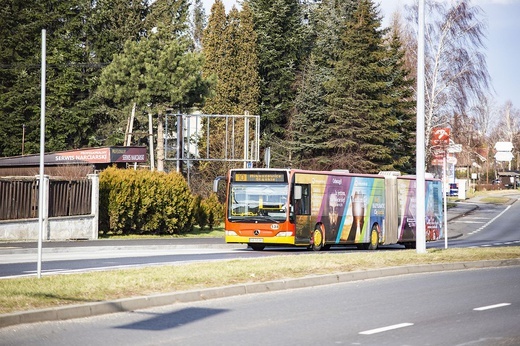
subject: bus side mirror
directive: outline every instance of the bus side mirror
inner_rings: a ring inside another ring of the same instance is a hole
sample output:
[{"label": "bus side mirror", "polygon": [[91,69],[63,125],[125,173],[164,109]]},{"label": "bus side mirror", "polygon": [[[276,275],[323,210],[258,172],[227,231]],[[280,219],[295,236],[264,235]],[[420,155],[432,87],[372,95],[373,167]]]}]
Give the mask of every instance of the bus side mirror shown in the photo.
[{"label": "bus side mirror", "polygon": [[219,182],[224,179],[226,178],[223,176],[219,176],[215,178],[213,184],[213,192],[217,193],[218,192]]},{"label": "bus side mirror", "polygon": [[295,200],[299,200],[302,199],[302,186],[298,185],[295,185],[294,188],[294,198]]}]

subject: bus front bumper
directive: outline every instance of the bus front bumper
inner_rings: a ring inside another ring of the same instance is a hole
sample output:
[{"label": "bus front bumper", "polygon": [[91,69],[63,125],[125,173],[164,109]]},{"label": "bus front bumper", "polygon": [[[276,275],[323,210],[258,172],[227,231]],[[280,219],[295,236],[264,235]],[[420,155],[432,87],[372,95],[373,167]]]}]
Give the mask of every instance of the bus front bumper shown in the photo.
[{"label": "bus front bumper", "polygon": [[295,245],[295,236],[284,236],[262,237],[253,237],[233,235],[226,235],[225,238],[226,243],[236,243],[259,244],[264,244],[269,245],[267,244],[290,245]]}]

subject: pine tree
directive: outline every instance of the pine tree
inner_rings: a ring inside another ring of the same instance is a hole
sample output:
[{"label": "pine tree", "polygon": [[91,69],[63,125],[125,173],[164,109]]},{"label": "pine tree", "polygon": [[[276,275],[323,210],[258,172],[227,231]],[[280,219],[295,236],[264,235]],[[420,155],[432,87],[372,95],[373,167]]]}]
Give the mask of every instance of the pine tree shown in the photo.
[{"label": "pine tree", "polygon": [[238,100],[239,107],[236,113],[241,114],[248,113],[256,116],[259,112],[260,84],[260,77],[258,72],[259,62],[258,56],[257,35],[254,29],[253,16],[250,8],[248,4],[244,3],[241,10],[239,19],[240,23],[235,41],[236,49],[235,65],[236,79],[239,91]]},{"label": "pine tree", "polygon": [[396,140],[399,135],[393,131],[397,123],[396,115],[392,114],[390,105],[386,102],[386,95],[388,91],[388,81],[392,72],[392,66],[387,66],[383,64],[388,54],[383,44],[383,37],[384,31],[380,30],[381,22],[375,5],[369,0],[361,0],[353,15],[352,20],[348,21],[343,37],[344,49],[335,67],[335,78],[326,84],[330,93],[327,97],[331,124],[328,129],[328,137],[327,146],[333,153],[329,160],[342,168],[357,172],[367,173],[393,169],[393,161],[392,152],[387,144]]},{"label": "pine tree", "polygon": [[[43,9],[41,4],[32,4],[31,11],[25,11],[27,4],[22,0],[11,0],[0,5],[0,116],[2,120],[2,126],[0,126],[0,156],[21,155],[23,125],[26,125],[27,135],[34,129],[38,129],[39,124],[32,116],[35,112],[39,112],[38,97],[38,91],[39,81],[38,76],[39,68],[38,49],[35,43],[41,35],[35,24],[39,19],[38,15]],[[32,140],[27,139],[26,146]]]},{"label": "pine tree", "polygon": [[314,33],[312,44],[312,53],[306,63],[299,82],[299,86],[295,104],[295,112],[292,116],[287,137],[294,155],[289,165],[318,170],[340,168],[328,159],[329,155],[327,132],[330,125],[328,109],[326,98],[328,91],[325,87],[326,83],[335,75],[334,68],[343,47],[341,36],[347,21],[351,17],[357,1],[349,0],[340,1],[332,0],[326,0],[309,14],[310,31]]},{"label": "pine tree", "polygon": [[201,50],[202,46],[202,38],[204,29],[206,26],[206,15],[203,4],[202,0],[195,0],[194,5],[192,19],[192,32],[194,44],[197,51]]},{"label": "pine tree", "polygon": [[400,136],[386,144],[391,148],[395,169],[410,174],[415,173],[416,166],[415,162],[416,122],[414,110],[415,106],[414,93],[413,89],[415,82],[405,64],[405,52],[401,40],[401,31],[398,16],[393,21],[387,42],[389,57],[385,61],[391,72],[388,81],[389,91],[386,95],[386,102],[390,107],[392,114],[396,118],[397,122],[393,127],[393,131]]},{"label": "pine tree", "polygon": [[227,113],[225,106],[225,88],[222,82],[224,72],[223,69],[223,62],[226,57],[226,54],[222,44],[222,40],[225,36],[225,32],[227,24],[227,19],[224,6],[221,0],[216,0],[212,7],[208,23],[203,35],[203,51],[204,57],[203,74],[208,77],[212,76],[217,79],[215,87],[211,95],[205,102],[203,110],[205,114],[222,114]]},{"label": "pine tree", "polygon": [[327,147],[326,149],[328,121],[327,106],[325,99],[326,91],[324,87],[325,82],[330,79],[325,67],[318,65],[316,56],[312,54],[302,74],[300,86],[295,102],[295,113],[291,118],[291,122],[287,134],[287,138],[290,139],[292,155],[289,165],[292,167],[296,167],[319,170],[329,168],[323,166],[322,158],[327,156]]},{"label": "pine tree", "polygon": [[[258,61],[257,54],[256,33],[253,29],[252,15],[248,5],[244,4],[240,12],[234,6],[226,16],[223,2],[216,0],[212,8],[208,25],[204,32],[203,41],[203,51],[205,56],[204,75],[213,75],[216,79],[216,84],[212,94],[205,102],[204,113],[209,114],[232,115],[242,115],[246,112],[252,115],[257,114],[258,110],[259,88]],[[226,162],[207,162],[200,165],[199,169],[203,174],[222,175],[230,168],[242,166],[242,162],[236,160],[243,158],[244,128],[244,120],[238,117],[225,119],[211,119],[210,125],[206,121],[203,125],[205,132],[209,126],[211,134],[210,143],[206,143],[206,138],[201,138],[199,145],[200,152],[206,152],[209,146],[209,158],[235,160]],[[234,136],[230,136],[232,128]]]},{"label": "pine tree", "polygon": [[[98,130],[105,124],[114,120],[95,94],[101,70],[123,46],[124,41],[130,38],[137,38],[142,32],[146,1],[112,0],[99,0],[94,4],[88,0],[75,1],[67,0],[62,1],[54,0],[41,2],[12,0],[7,0],[0,11],[0,17],[2,34],[0,38],[0,52],[2,68],[0,72],[0,116],[7,121],[6,132],[0,128],[0,154],[5,155],[20,154],[22,125],[26,125],[25,144],[25,154],[39,152],[41,35],[41,29],[45,27],[47,44],[46,103],[47,151],[76,148],[92,144],[92,139],[99,136]],[[112,127],[107,133],[116,133]],[[106,143],[94,140],[94,144]]]},{"label": "pine tree", "polygon": [[295,85],[297,74],[301,66],[302,53],[301,49],[305,41],[302,26],[302,15],[299,0],[245,0],[250,5],[254,20],[254,27],[258,36],[259,70],[261,81],[261,89],[260,112],[263,132],[274,134],[277,138],[282,138],[289,119],[289,115],[293,105],[296,90]]},{"label": "pine tree", "polygon": [[162,26],[163,30],[166,30],[169,35],[175,37],[187,35],[189,31],[189,15],[190,13],[189,8],[191,4],[191,0],[158,0],[151,2],[150,11],[146,18],[146,27],[149,32],[160,25]]},{"label": "pine tree", "polygon": [[118,54],[123,50],[125,42],[128,40],[136,41],[146,33],[144,22],[149,12],[148,0],[96,0],[96,6],[91,9],[91,15],[89,19],[90,32],[88,37],[89,41],[90,49],[95,52],[92,62],[104,65],[110,63],[113,58],[114,54]]}]

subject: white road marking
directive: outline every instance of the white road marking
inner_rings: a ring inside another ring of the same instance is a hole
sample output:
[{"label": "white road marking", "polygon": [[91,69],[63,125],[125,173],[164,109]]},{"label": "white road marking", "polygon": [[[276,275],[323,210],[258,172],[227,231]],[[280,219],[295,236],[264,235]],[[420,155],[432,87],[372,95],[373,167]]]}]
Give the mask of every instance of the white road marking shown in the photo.
[{"label": "white road marking", "polygon": [[481,231],[486,227],[489,225],[505,213],[511,206],[512,205],[508,205],[503,211],[488,222],[478,229],[474,231],[469,233],[469,235],[475,234]]},{"label": "white road marking", "polygon": [[392,326],[383,327],[375,329],[359,332],[359,334],[366,335],[370,335],[384,332],[401,328],[408,327],[413,325],[413,323],[400,323],[402,324],[390,325]]},{"label": "white road marking", "polygon": [[486,306],[475,308],[472,310],[478,311],[482,311],[497,308],[512,305],[509,303],[500,303],[502,304],[498,304]]}]

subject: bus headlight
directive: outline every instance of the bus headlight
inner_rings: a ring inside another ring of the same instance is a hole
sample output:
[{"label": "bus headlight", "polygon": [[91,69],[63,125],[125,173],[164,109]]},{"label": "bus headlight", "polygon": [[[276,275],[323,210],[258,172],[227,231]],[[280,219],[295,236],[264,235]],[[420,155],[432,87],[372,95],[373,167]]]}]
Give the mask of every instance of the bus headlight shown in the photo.
[{"label": "bus headlight", "polygon": [[227,231],[226,229],[225,234],[227,236],[237,236],[237,233],[234,231]]}]

